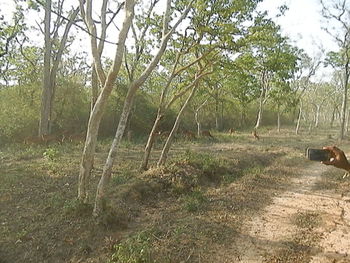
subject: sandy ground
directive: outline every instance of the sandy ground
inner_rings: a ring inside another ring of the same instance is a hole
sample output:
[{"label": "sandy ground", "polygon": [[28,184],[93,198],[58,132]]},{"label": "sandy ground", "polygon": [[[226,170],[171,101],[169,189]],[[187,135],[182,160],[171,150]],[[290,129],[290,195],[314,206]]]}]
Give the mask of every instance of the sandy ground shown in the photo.
[{"label": "sandy ground", "polygon": [[[267,207],[258,215],[246,224],[242,230],[242,234],[235,244],[239,247],[239,256],[226,262],[256,263],[261,262],[304,262],[321,263],[350,262],[350,197],[327,190],[315,190],[314,184],[319,180],[319,175],[329,169],[336,169],[322,165],[318,163],[312,163],[303,171],[303,175],[293,180],[289,190],[275,197],[272,204]],[[297,256],[290,257],[286,256],[278,258],[272,255],[280,255],[282,250],[302,233],[300,226],[295,223],[295,219],[299,214],[310,215],[316,215],[318,223],[313,227],[309,228],[309,232],[308,237],[315,237],[310,249],[307,249],[307,256],[301,256],[299,260]]]}]

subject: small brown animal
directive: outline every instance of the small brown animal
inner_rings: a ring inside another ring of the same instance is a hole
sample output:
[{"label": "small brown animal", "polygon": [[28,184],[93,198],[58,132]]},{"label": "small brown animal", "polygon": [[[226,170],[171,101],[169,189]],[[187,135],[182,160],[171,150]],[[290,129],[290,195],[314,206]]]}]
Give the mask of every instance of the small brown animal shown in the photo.
[{"label": "small brown animal", "polygon": [[236,131],[232,128],[230,128],[229,131],[228,131],[230,135],[233,135],[235,132]]},{"label": "small brown animal", "polygon": [[258,140],[260,139],[260,138],[257,133],[256,129],[254,129],[252,133],[253,137]]},{"label": "small brown animal", "polygon": [[66,137],[65,140],[69,141],[70,142],[76,141],[77,142],[82,142],[86,139],[86,135],[85,132],[80,132],[82,133],[78,133],[72,134]]},{"label": "small brown animal", "polygon": [[158,136],[162,139],[165,139],[169,137],[170,133],[170,131],[158,131],[157,133],[156,131],[156,136]]},{"label": "small brown animal", "polygon": [[28,137],[24,139],[24,144],[46,144],[44,145],[51,143],[62,143],[64,139],[64,136],[60,134],[48,134],[50,135],[46,135],[38,136]]},{"label": "small brown animal", "polygon": [[183,135],[185,139],[190,140],[196,139],[196,136],[193,132],[189,131],[183,131]]},{"label": "small brown animal", "polygon": [[206,130],[202,130],[204,131],[201,131],[201,136],[206,137],[213,138],[211,139],[215,138],[211,135],[210,131]]}]

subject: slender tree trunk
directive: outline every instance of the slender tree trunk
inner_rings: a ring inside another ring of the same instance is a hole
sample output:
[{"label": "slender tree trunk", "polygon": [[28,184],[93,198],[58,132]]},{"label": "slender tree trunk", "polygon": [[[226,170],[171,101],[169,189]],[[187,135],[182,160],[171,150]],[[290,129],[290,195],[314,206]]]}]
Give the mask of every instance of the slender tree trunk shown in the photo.
[{"label": "slender tree trunk", "polygon": [[257,115],[256,123],[254,128],[255,130],[259,128],[261,124],[262,117],[263,111],[264,102],[265,98],[265,89],[263,86],[261,93],[259,101],[259,107]]},{"label": "slender tree trunk", "polygon": [[345,75],[344,88],[342,104],[341,115],[341,119],[340,136],[340,140],[342,140],[344,139],[345,131],[346,113],[347,107],[348,91],[349,73],[349,62],[348,60],[345,66]]},{"label": "slender tree trunk", "polygon": [[345,131],[345,135],[349,134],[348,133],[349,127],[350,111],[349,110],[347,110],[346,125]]},{"label": "slender tree trunk", "polygon": [[183,113],[186,108],[188,104],[192,98],[197,88],[197,83],[193,88],[187,99],[180,110],[178,114],[172,129],[169,136],[166,141],[164,146],[160,157],[157,165],[160,166],[164,165],[166,162],[168,154],[169,151],[174,137],[178,129],[179,124],[181,120]]},{"label": "slender tree trunk", "polygon": [[199,118],[199,111],[196,111],[195,114],[195,119],[197,126],[197,136],[200,137],[201,133],[201,124]]},{"label": "slender tree trunk", "polygon": [[93,214],[96,217],[100,215],[102,211],[104,211],[105,207],[104,205],[106,200],[105,195],[106,197],[106,188],[109,182],[111,176],[113,165],[117,155],[121,140],[123,136],[127,123],[128,117],[130,113],[134,98],[134,96],[139,86],[132,86],[129,90],[126,98],[124,104],[123,110],[121,115],[116,133],[109,152],[106,162],[104,166],[102,175],[97,188],[95,203]]},{"label": "slender tree trunk", "polygon": [[49,134],[49,125],[51,112],[52,92],[50,82],[51,84],[51,55],[52,51],[50,26],[51,20],[51,0],[47,0],[45,4],[45,15],[44,22],[45,20],[44,33],[45,37],[44,58],[43,79],[42,86],[41,109],[41,113],[39,127],[39,136],[45,135]]},{"label": "slender tree trunk", "polygon": [[216,91],[215,98],[215,122],[216,130],[219,131],[220,131],[221,127],[220,117],[219,108],[219,101],[218,96],[219,98],[218,91]]},{"label": "slender tree trunk", "polygon": [[334,106],[332,113],[330,123],[330,128],[333,128],[335,117],[336,112],[336,108]]},{"label": "slender tree trunk", "polygon": [[[78,199],[84,203],[88,203],[88,193],[91,171],[93,163],[97,140],[98,130],[108,98],[112,91],[115,80],[119,72],[121,66],[127,34],[131,25],[134,13],[134,0],[127,0],[125,4],[125,17],[124,22],[119,34],[118,41],[118,45],[116,51],[115,58],[110,71],[106,79],[98,58],[97,46],[92,43],[92,51],[94,58],[96,69],[101,83],[103,83],[103,88],[94,106],[89,119],[85,144],[80,165],[78,188]],[[83,0],[80,5],[83,6]]]},{"label": "slender tree trunk", "polygon": [[[55,95],[56,83],[57,72],[68,37],[69,31],[79,12],[79,8],[76,8],[71,14],[67,23],[62,37],[60,41],[56,56],[52,59],[52,51],[50,26],[51,16],[51,0],[46,2],[45,13],[45,43],[44,66],[43,89],[41,111],[41,116],[39,130],[39,136],[45,135],[51,133],[52,123],[53,123],[52,116]],[[56,27],[60,27],[57,24]]]},{"label": "slender tree trunk", "polygon": [[95,67],[94,63],[92,64],[91,77],[91,112],[97,100],[99,92],[99,85],[98,78]]},{"label": "slender tree trunk", "polygon": [[161,120],[163,115],[158,110],[157,116],[154,123],[146,144],[143,159],[140,168],[141,171],[147,170],[150,154],[156,137],[156,133]]},{"label": "slender tree trunk", "polygon": [[260,103],[258,112],[257,117],[256,123],[254,129],[258,129],[260,127],[262,118],[263,107],[262,103]]},{"label": "slender tree trunk", "polygon": [[314,126],[316,129],[319,125],[320,111],[320,107],[321,109],[320,105],[316,105],[315,120]]},{"label": "slender tree trunk", "polygon": [[208,99],[207,99],[202,103],[201,104],[196,110],[195,113],[195,120],[197,124],[197,136],[200,137],[202,133],[201,132],[201,124],[199,116],[199,112],[203,106],[207,103]]},{"label": "slender tree trunk", "polygon": [[281,114],[279,109],[278,108],[277,117],[277,131],[279,134],[280,130],[281,123],[280,120]]},{"label": "slender tree trunk", "polygon": [[298,115],[296,127],[295,132],[296,136],[297,135],[299,134],[300,126],[302,114],[302,105],[300,104]]},{"label": "slender tree trunk", "polygon": [[177,21],[175,25],[169,30],[168,27],[169,26],[170,14],[171,0],[167,0],[166,10],[163,19],[162,41],[159,49],[157,53],[138,79],[132,83],[130,85],[127,96],[125,99],[124,104],[123,111],[120,118],[114,140],[113,141],[106,162],[104,166],[102,175],[98,185],[96,194],[95,203],[93,214],[96,217],[100,216],[104,210],[104,205],[103,205],[106,201],[106,190],[110,179],[113,166],[115,160],[117,156],[118,151],[123,134],[125,130],[126,124],[133,102],[136,91],[141,87],[158,64],[161,58],[164,53],[169,39],[172,34],[181,21],[186,17],[191,7],[192,2],[187,6],[186,10]]}]

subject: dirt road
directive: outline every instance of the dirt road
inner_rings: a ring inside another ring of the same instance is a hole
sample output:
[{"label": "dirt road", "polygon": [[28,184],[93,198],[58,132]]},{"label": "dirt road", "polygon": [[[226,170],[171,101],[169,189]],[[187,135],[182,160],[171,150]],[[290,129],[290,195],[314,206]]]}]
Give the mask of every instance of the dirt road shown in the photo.
[{"label": "dirt road", "polygon": [[239,256],[233,261],[244,263],[273,262],[287,262],[338,263],[350,262],[350,196],[342,194],[336,193],[332,190],[318,190],[315,186],[320,179],[320,175],[330,169],[336,168],[323,166],[318,163],[313,163],[303,170],[302,176],[294,179],[288,190],[274,198],[272,204],[268,206],[244,226],[242,230],[242,234],[236,243],[239,250]]}]

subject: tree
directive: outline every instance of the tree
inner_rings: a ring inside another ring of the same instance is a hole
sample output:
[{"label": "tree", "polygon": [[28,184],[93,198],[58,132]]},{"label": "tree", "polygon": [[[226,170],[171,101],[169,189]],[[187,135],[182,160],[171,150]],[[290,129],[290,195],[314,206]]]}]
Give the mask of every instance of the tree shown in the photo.
[{"label": "tree", "polygon": [[[41,110],[39,128],[39,137],[51,133],[52,121],[52,112],[55,93],[57,72],[67,41],[69,32],[79,12],[79,8],[78,7],[71,11],[67,23],[60,14],[59,16],[58,14],[51,31],[51,26],[52,4],[51,0],[47,0],[44,6],[45,10],[44,27],[44,36],[45,40],[44,49],[44,61],[43,74],[42,89]],[[61,14],[63,11],[63,1],[59,1],[57,5],[58,9],[56,13]],[[64,32],[61,38],[59,38],[59,31],[64,22],[65,24]]]},{"label": "tree", "polygon": [[118,125],[116,133],[114,138],[106,161],[104,166],[102,175],[97,188],[94,210],[93,214],[96,218],[101,215],[105,208],[103,205],[106,200],[106,190],[111,174],[113,165],[117,157],[119,147],[127,122],[136,92],[144,83],[158,64],[166,49],[168,41],[178,26],[187,16],[191,8],[193,1],[190,1],[183,11],[180,17],[176,20],[174,25],[170,28],[171,12],[171,0],[168,0],[163,18],[163,26],[161,34],[161,42],[158,50],[152,59],[138,78],[130,82],[128,86],[128,92],[125,99],[123,108]]},{"label": "tree", "polygon": [[[121,67],[123,55],[125,48],[125,42],[133,19],[135,0],[129,0],[125,1],[124,8],[125,16],[119,33],[115,55],[114,59],[107,75],[103,69],[100,55],[98,50],[97,43],[96,25],[92,17],[92,0],[86,1],[80,0],[80,11],[86,25],[90,34],[91,50],[93,57],[93,61],[98,78],[102,88],[90,114],[87,130],[86,138],[81,161],[80,167],[78,187],[78,199],[85,203],[88,202],[88,188],[97,140],[99,126],[109,97],[114,86],[114,83],[119,73]],[[102,9],[101,17],[106,15],[106,11]]]},{"label": "tree", "polygon": [[331,21],[337,23],[339,26],[339,30],[333,30],[330,28],[324,28],[334,39],[338,45],[339,50],[335,52],[330,52],[328,55],[328,61],[336,68],[341,68],[343,72],[343,95],[341,111],[341,124],[339,133],[339,137],[341,140],[344,139],[345,132],[346,116],[347,108],[348,92],[348,88],[350,73],[350,26],[349,22],[350,14],[350,10],[348,7],[346,0],[334,0],[325,2],[324,0],[320,0],[322,7],[322,14],[325,19],[329,22]]},{"label": "tree", "polygon": [[[148,166],[148,162],[155,138],[157,132],[161,121],[164,117],[166,112],[175,102],[186,94],[192,88],[193,84],[187,85],[181,85],[181,81],[175,82],[176,78],[180,78],[183,73],[189,74],[186,72],[193,66],[210,54],[213,50],[212,48],[204,54],[196,58],[192,55],[193,49],[198,44],[197,40],[193,42],[188,42],[186,34],[182,38],[182,42],[181,46],[179,50],[176,49],[168,51],[168,57],[175,57],[172,67],[169,71],[170,71],[165,84],[161,92],[159,104],[156,117],[151,131],[148,138],[145,148],[144,155],[141,163],[140,170],[146,170]],[[175,85],[173,88],[170,86]],[[182,64],[180,60],[183,60]],[[168,60],[167,62],[172,62]]]},{"label": "tree", "polygon": [[282,86],[276,86],[272,85],[273,82],[280,81],[285,82],[292,79],[294,73],[297,69],[298,51],[297,49],[288,44],[287,38],[281,36],[279,32],[279,26],[276,26],[272,20],[265,18],[264,14],[256,18],[256,24],[251,28],[250,37],[247,39],[250,39],[252,43],[250,51],[255,60],[255,66],[250,72],[255,75],[259,82],[260,93],[258,110],[256,122],[254,129],[258,129],[261,124],[264,105],[269,100],[274,89]]}]

